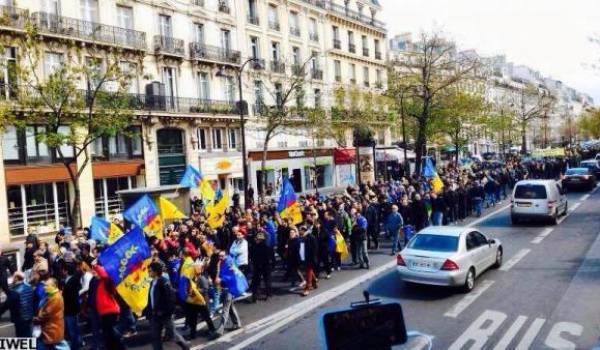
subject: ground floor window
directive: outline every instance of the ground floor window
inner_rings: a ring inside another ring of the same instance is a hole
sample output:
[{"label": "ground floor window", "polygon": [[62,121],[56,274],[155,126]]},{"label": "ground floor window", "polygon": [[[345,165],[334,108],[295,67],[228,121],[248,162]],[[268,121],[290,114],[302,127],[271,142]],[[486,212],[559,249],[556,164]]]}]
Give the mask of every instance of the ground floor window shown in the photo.
[{"label": "ground floor window", "polygon": [[131,189],[136,187],[136,179],[135,175],[130,177],[122,177],[94,179],[95,203],[96,216],[109,217],[114,214],[123,212],[123,209],[120,198],[116,193],[117,191]]},{"label": "ground floor window", "polygon": [[305,187],[307,190],[316,188],[315,187],[314,183],[316,179],[316,184],[317,188],[329,187],[333,186],[333,173],[331,164],[322,164],[315,167],[311,166],[305,166]]},{"label": "ground floor window", "polygon": [[35,228],[38,233],[43,233],[55,231],[62,225],[67,225],[69,218],[69,200],[67,183],[62,182],[50,183],[8,186],[7,191],[9,222],[9,228],[11,235],[23,235],[27,233],[29,228]]}]

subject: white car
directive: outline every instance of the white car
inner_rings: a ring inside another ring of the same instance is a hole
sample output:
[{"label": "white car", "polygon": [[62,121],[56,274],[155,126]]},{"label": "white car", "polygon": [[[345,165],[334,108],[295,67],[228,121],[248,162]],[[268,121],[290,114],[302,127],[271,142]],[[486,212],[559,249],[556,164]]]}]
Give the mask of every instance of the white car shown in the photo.
[{"label": "white car", "polygon": [[432,226],[418,232],[397,256],[397,270],[403,281],[413,283],[444,286],[461,286],[467,293],[475,287],[475,279],[491,267],[498,267],[502,264],[503,250],[500,240],[492,239],[483,234],[475,228],[451,226]]},{"label": "white car", "polygon": [[514,188],[511,203],[511,222],[514,224],[523,219],[548,219],[554,224],[556,224],[559,216],[566,215],[568,208],[568,203],[566,193],[559,182],[552,180],[524,180],[517,182]]}]

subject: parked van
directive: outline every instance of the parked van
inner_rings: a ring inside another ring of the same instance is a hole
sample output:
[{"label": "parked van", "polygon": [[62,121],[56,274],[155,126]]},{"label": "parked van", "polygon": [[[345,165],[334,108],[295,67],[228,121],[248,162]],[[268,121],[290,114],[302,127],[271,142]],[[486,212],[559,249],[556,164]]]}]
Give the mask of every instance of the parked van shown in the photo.
[{"label": "parked van", "polygon": [[511,203],[511,220],[513,224],[517,223],[523,219],[548,219],[555,225],[560,215],[566,215],[568,208],[568,204],[566,194],[560,183],[554,180],[524,180],[518,182],[514,188]]}]

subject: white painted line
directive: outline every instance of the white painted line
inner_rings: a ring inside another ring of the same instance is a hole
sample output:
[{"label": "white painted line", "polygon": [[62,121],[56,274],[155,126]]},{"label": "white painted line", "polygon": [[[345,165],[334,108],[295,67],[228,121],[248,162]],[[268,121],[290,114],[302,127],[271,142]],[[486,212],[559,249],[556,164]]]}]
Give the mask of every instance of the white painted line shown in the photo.
[{"label": "white painted line", "polygon": [[521,315],[520,314],[517,318],[494,348],[494,350],[506,350],[515,336],[520,330],[525,323],[528,317]]},{"label": "white painted line", "polygon": [[574,211],[581,205],[581,202],[577,202],[570,208],[569,212]]},{"label": "white painted line", "polygon": [[500,268],[501,271],[508,271],[522,259],[532,250],[530,249],[522,249],[516,253],[511,259],[504,264]]},{"label": "white painted line", "polygon": [[0,324],[0,329],[11,327],[14,325],[11,323],[6,323],[4,324]]},{"label": "white painted line", "polygon": [[480,296],[495,282],[491,280],[485,280],[478,284],[475,290],[466,295],[457,303],[449,310],[443,316],[454,318],[458,317],[462,312]]},{"label": "white painted line", "polygon": [[192,350],[204,349],[219,343],[230,342],[233,338],[237,336],[254,332],[259,332],[232,347],[228,349],[242,349],[270,334],[282,327],[289,324],[294,320],[310,312],[331,300],[354,288],[360,284],[382,273],[396,265],[396,261],[394,260],[342,284],[310,298],[305,299],[301,302],[245,326],[239,329],[228,333],[216,340],[212,341],[192,347]]},{"label": "white painted line", "polygon": [[526,350],[530,349],[533,342],[537,336],[540,331],[546,320],[542,318],[536,318],[532,324],[529,327],[527,331],[515,349],[516,350]]},{"label": "white painted line", "polygon": [[471,227],[476,225],[499,213],[504,210],[505,210],[510,207],[510,204],[509,204],[494,211],[475,220],[467,225],[467,227]]},{"label": "white painted line", "polygon": [[548,236],[554,229],[553,227],[551,227],[544,229],[544,230],[530,242],[533,244],[538,244],[542,242],[544,238]]},{"label": "white painted line", "polygon": [[588,193],[581,197],[581,201],[585,201],[586,200],[590,197],[590,193]]}]

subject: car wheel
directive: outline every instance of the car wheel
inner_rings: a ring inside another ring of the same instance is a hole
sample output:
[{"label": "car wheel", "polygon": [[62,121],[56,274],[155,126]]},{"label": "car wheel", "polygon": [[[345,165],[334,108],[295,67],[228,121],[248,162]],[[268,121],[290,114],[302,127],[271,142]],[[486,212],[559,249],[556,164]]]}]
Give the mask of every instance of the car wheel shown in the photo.
[{"label": "car wheel", "polygon": [[518,224],[519,223],[519,219],[515,216],[512,216],[511,214],[511,224],[514,225]]},{"label": "car wheel", "polygon": [[565,216],[568,214],[568,202],[569,201],[565,202],[565,207],[562,215]]},{"label": "car wheel", "polygon": [[469,270],[465,279],[465,282],[462,288],[463,292],[468,293],[472,291],[474,289],[475,285],[475,271],[473,267],[472,266]]},{"label": "car wheel", "polygon": [[503,259],[503,251],[502,247],[498,247],[496,254],[496,258],[495,263],[493,266],[493,268],[498,268],[502,265]]},{"label": "car wheel", "polygon": [[557,225],[558,223],[558,215],[556,212],[550,219],[551,226],[552,225]]}]

